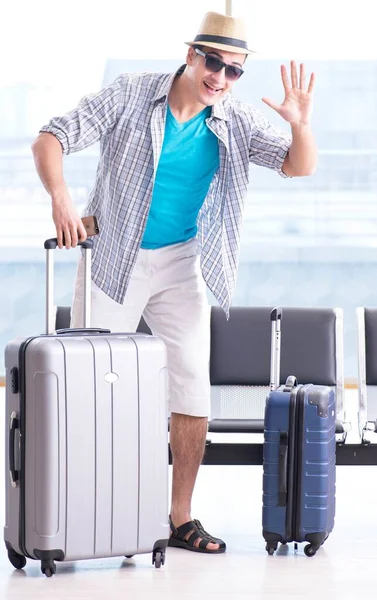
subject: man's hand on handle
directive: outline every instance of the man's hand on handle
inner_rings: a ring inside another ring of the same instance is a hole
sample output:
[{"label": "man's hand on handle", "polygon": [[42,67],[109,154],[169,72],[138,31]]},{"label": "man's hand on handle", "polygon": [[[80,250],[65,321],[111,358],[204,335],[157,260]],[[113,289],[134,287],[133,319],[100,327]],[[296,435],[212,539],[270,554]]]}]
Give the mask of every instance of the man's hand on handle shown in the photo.
[{"label": "man's hand on handle", "polygon": [[59,249],[65,247],[68,249],[76,247],[79,241],[85,241],[87,234],[81,219],[76,210],[67,191],[62,197],[52,197],[52,213],[53,219],[56,229],[58,244]]},{"label": "man's hand on handle", "polygon": [[85,241],[87,234],[84,226],[74,206],[63,177],[63,151],[62,146],[58,139],[52,133],[42,132],[33,143],[32,150],[35,163],[38,174],[46,190],[49,194],[52,200],[52,216],[55,225],[59,249],[64,246],[68,249],[72,247],[76,247],[79,241]]}]

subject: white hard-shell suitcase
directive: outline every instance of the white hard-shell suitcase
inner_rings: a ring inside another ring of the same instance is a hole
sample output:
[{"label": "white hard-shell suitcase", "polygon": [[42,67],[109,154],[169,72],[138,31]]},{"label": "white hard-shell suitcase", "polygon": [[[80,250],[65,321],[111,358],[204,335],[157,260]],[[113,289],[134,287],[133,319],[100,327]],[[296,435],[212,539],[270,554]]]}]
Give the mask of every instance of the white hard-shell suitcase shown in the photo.
[{"label": "white hard-shell suitcase", "polygon": [[143,334],[111,333],[107,330],[89,329],[90,311],[90,269],[92,241],[87,239],[82,245],[85,251],[85,294],[84,329],[54,332],[53,285],[53,252],[57,245],[56,238],[45,242],[47,258],[47,334],[10,341],[5,350],[6,385],[6,517],[4,536],[10,562],[17,568],[24,568],[27,558],[41,560],[41,571],[48,577],[56,572],[55,561],[69,561],[99,557],[124,556],[152,552],[152,561],[157,568],[163,564],[169,532],[168,517],[168,434],[166,349],[162,341],[153,336]]}]

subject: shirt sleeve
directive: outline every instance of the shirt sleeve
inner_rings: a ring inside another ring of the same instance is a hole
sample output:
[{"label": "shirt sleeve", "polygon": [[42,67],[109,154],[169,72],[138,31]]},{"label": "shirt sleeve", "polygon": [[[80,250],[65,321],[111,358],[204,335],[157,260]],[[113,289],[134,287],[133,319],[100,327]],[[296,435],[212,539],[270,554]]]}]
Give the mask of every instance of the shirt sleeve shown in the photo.
[{"label": "shirt sleeve", "polygon": [[120,76],[110,85],[104,88],[96,94],[85,96],[79,103],[75,109],[62,116],[53,118],[44,126],[39,131],[53,134],[60,141],[64,154],[67,154],[79,151],[97,142],[108,132],[115,126],[118,117],[120,106],[124,100],[127,84],[124,79],[124,76]]},{"label": "shirt sleeve", "polygon": [[253,124],[249,150],[249,158],[250,162],[260,166],[269,168],[275,170],[283,177],[288,177],[282,170],[283,163],[287,155],[292,142],[292,138],[290,134],[283,133],[270,124],[266,118],[259,111],[253,111]]}]

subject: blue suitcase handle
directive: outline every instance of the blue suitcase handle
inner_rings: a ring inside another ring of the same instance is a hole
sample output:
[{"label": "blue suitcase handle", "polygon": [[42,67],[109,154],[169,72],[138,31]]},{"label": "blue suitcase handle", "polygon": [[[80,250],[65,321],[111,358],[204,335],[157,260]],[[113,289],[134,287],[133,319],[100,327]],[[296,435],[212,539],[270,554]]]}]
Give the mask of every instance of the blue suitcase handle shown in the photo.
[{"label": "blue suitcase handle", "polygon": [[288,376],[284,387],[283,392],[292,392],[292,389],[298,385],[298,384],[297,380],[295,376]]},{"label": "blue suitcase handle", "polygon": [[285,507],[287,504],[287,486],[288,464],[288,432],[280,432],[279,455],[279,469],[278,492],[278,506]]}]

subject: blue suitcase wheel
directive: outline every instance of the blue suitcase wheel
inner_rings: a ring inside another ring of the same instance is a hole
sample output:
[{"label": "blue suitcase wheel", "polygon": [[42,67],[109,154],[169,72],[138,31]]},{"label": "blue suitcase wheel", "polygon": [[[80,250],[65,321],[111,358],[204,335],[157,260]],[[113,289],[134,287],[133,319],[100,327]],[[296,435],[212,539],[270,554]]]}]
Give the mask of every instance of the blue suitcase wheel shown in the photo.
[{"label": "blue suitcase wheel", "polygon": [[277,548],[277,543],[275,543],[271,545],[270,544],[266,544],[266,550],[270,556],[272,556]]},{"label": "blue suitcase wheel", "polygon": [[304,547],[304,552],[307,557],[312,557],[316,554],[317,548],[311,544],[309,544]]}]

